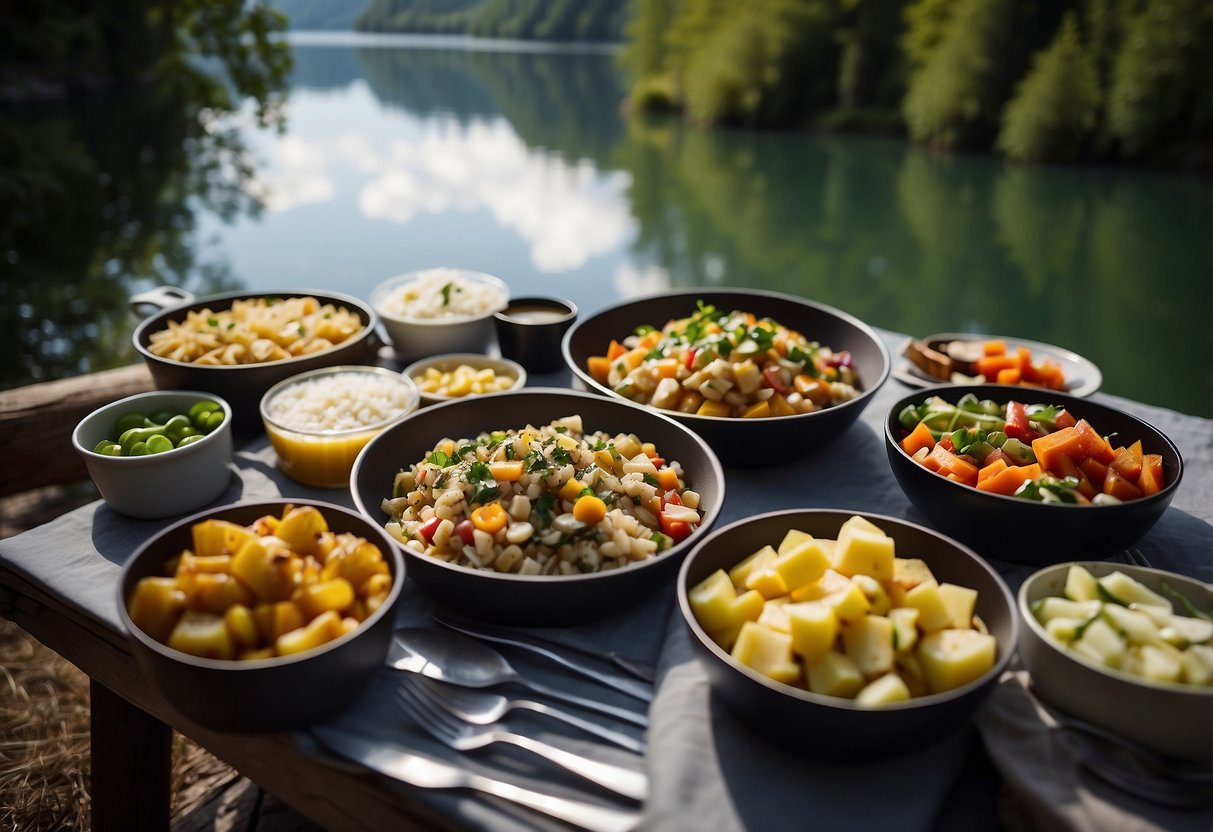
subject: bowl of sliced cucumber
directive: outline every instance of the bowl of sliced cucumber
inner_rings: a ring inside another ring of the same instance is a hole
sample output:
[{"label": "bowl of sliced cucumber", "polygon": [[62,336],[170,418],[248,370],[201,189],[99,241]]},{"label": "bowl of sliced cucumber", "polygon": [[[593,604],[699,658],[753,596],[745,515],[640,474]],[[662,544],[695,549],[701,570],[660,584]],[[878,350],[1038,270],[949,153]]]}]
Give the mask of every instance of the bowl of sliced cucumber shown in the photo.
[{"label": "bowl of sliced cucumber", "polygon": [[1020,630],[1019,654],[1030,675],[1033,692],[1045,703],[1172,758],[1213,766],[1213,586],[1176,573],[1106,561],[1055,564],[1035,573],[1020,586],[1017,603],[1024,623]]}]

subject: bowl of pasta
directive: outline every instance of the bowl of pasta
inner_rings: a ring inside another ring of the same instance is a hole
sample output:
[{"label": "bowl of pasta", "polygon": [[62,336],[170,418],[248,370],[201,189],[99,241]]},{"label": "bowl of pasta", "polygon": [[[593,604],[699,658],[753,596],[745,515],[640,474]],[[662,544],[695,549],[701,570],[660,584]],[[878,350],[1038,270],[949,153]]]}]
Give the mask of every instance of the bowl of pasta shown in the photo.
[{"label": "bowl of pasta", "polygon": [[580,320],[566,334],[561,348],[577,386],[615,398],[627,400],[666,414],[700,434],[726,464],[758,465],[805,456],[837,438],[854,422],[890,374],[890,355],[880,336],[866,324],[840,310],[788,294],[748,289],[691,289],[627,301]]},{"label": "bowl of pasta", "polygon": [[360,453],[349,480],[354,503],[365,518],[385,529],[404,554],[409,576],[435,600],[466,615],[503,624],[554,626],[589,620],[619,612],[670,583],[682,557],[716,520],[724,502],[724,475],[715,454],[695,433],[665,416],[625,402],[568,390],[532,388],[447,402],[416,411],[378,435]]},{"label": "bowl of pasta", "polygon": [[234,427],[247,431],[261,427],[259,407],[262,395],[277,382],[308,370],[338,365],[355,365],[374,357],[379,342],[375,332],[377,316],[367,303],[343,294],[310,290],[259,293],[237,292],[197,298],[172,286],[133,296],[130,305],[138,314],[150,307],[158,310],[141,322],[133,332],[133,344],[149,368],[156,388],[201,390],[224,397],[232,406]]}]

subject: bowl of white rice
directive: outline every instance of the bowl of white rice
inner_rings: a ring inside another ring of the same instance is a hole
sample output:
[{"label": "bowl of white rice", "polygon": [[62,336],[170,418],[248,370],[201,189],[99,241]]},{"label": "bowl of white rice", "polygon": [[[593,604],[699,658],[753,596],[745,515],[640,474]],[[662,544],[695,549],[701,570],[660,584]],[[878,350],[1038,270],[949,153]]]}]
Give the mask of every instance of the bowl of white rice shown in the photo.
[{"label": "bowl of white rice", "polygon": [[385,429],[399,422],[419,406],[420,393],[411,378],[388,369],[369,366],[343,365],[306,372],[284,380],[268,390],[261,400],[260,411],[265,430],[275,450],[280,470],[302,484],[324,488],[339,488],[347,485],[354,461],[364,446]]},{"label": "bowl of white rice", "polygon": [[370,302],[382,322],[383,328],[398,360],[405,363],[440,353],[486,353],[495,341],[494,313],[506,307],[509,295],[506,283],[493,275],[461,269],[435,268],[402,274],[385,280],[371,291]]}]

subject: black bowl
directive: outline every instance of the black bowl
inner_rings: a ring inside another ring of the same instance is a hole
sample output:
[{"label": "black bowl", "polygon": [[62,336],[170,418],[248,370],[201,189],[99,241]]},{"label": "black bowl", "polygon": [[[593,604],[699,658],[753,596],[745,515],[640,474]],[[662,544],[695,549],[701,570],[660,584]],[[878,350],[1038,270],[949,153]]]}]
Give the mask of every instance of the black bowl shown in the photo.
[{"label": "black bowl", "polygon": [[[262,427],[259,406],[263,394],[276,383],[302,372],[323,367],[360,364],[373,359],[380,343],[375,331],[378,319],[369,305],[353,297],[333,292],[310,290],[293,290],[261,293],[235,292],[195,299],[163,308],[140,323],[133,333],[133,344],[147,365],[157,388],[198,390],[214,393],[226,399],[232,406],[234,427],[246,431],[259,431]],[[216,312],[230,309],[234,301],[258,298],[295,298],[313,296],[322,304],[341,306],[358,315],[364,326],[362,330],[344,342],[324,351],[270,362],[224,366],[209,366],[170,360],[154,354],[149,349],[152,334],[184,320],[189,313],[208,308]],[[163,303],[140,296],[143,302]]]},{"label": "black bowl", "polygon": [[[364,690],[383,663],[389,647],[404,576],[404,561],[384,530],[346,508],[317,501],[295,499],[230,505],[201,512],[171,525],[144,543],[123,567],[117,598],[120,618],[141,669],[173,708],[196,724],[215,730],[234,732],[268,732],[300,727],[331,717]],[[332,531],[354,533],[379,546],[392,572],[393,586],[386,602],[352,632],[319,647],[296,655],[249,661],[224,661],[197,657],[169,648],[133,625],[126,604],[140,578],[163,574],[164,563],[192,545],[191,527],[200,521],[216,518],[246,525],[267,514],[281,516],[286,505],[312,505],[320,510]]]},{"label": "black bowl", "polygon": [[690,316],[698,299],[726,310],[740,310],[771,318],[836,351],[850,350],[862,394],[852,401],[811,413],[780,417],[748,419],[715,417],[662,411],[701,435],[724,462],[733,465],[755,465],[803,457],[839,437],[858,417],[890,374],[891,358],[883,342],[872,328],[841,310],[790,295],[767,291],[735,289],[690,289],[671,292],[621,303],[579,321],[566,333],[561,349],[579,387],[621,399],[619,395],[593,379],[586,368],[589,357],[605,354],[610,341],[630,335],[638,325],[647,324],[660,327],[668,320]]},{"label": "black bowl", "polygon": [[[1183,473],[1183,462],[1179,450],[1169,438],[1148,423],[1115,408],[1086,399],[1039,388],[986,384],[941,386],[914,391],[893,404],[886,417],[885,446],[894,475],[908,498],[935,526],[989,556],[1029,565],[1046,565],[1083,557],[1100,557],[1125,548],[1140,538],[1158,521],[1174,497]],[[1098,505],[1049,504],[990,493],[942,477],[913,460],[898,444],[903,432],[897,416],[905,406],[919,404],[935,394],[953,403],[967,393],[1004,404],[1012,399],[1027,404],[1055,404],[1065,406],[1075,418],[1085,419],[1104,436],[1116,434],[1118,444],[1129,444],[1140,438],[1145,453],[1158,453],[1163,458],[1164,488],[1153,495],[1118,504]]]},{"label": "black bowl", "polygon": [[[741,722],[776,743],[815,756],[860,758],[905,751],[945,736],[967,720],[993,688],[1015,651],[1019,626],[1012,594],[1003,579],[973,551],[925,527],[889,517],[861,512],[805,509],[767,513],[724,526],[698,542],[683,564],[677,582],[678,602],[696,654],[715,693]],[[689,591],[718,569],[728,570],[765,544],[777,545],[789,529],[799,529],[816,537],[835,538],[842,524],[857,513],[871,521],[896,541],[897,556],[923,558],[938,580],[974,589],[979,593],[975,611],[996,638],[998,649],[994,667],[969,684],[946,692],[922,696],[880,708],[864,708],[847,699],[821,695],[777,682],[732,659],[699,625],[689,605]]]},{"label": "black bowl", "polygon": [[617,400],[566,390],[531,388],[520,391],[488,395],[436,405],[414,413],[374,438],[355,460],[350,487],[358,510],[378,526],[391,519],[381,508],[382,500],[391,494],[395,473],[422,459],[442,438],[470,438],[487,431],[546,425],[554,419],[579,413],[587,431],[628,432],[654,444],[666,458],[681,462],[688,487],[700,493],[702,524],[691,536],[653,558],[611,571],[578,575],[523,576],[468,568],[443,562],[402,547],[411,578],[437,600],[466,615],[503,624],[551,626],[591,620],[626,609],[669,583],[689,548],[706,533],[718,516],[724,501],[724,477],[719,462],[707,445],[688,429],[655,411]]}]

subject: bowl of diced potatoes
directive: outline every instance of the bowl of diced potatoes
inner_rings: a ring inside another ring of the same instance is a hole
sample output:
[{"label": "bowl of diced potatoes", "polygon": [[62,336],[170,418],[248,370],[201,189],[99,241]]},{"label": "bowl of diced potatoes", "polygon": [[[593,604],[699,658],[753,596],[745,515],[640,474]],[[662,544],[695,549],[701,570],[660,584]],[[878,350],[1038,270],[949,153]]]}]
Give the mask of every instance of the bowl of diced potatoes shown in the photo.
[{"label": "bowl of diced potatoes", "polygon": [[1213,599],[1213,586],[1180,574],[1109,561],[1061,563],[1037,571],[1022,584],[1017,597],[1022,620],[1019,654],[1030,675],[1032,690],[1044,703],[1171,758],[1213,765]]},{"label": "bowl of diced potatoes", "polygon": [[417,385],[423,404],[432,404],[474,396],[520,389],[526,384],[527,374],[524,368],[516,362],[508,359],[471,353],[453,353],[434,356],[417,361],[405,368],[401,373]]},{"label": "bowl of diced potatoes", "polygon": [[677,584],[679,604],[697,654],[715,694],[740,721],[773,741],[811,755],[860,758],[911,750],[948,735],[969,718],[995,684],[1015,650],[1019,626],[1011,592],[997,572],[971,550],[929,529],[891,517],[846,511],[805,509],[774,512],[734,522],[703,538],[683,564]]},{"label": "bowl of diced potatoes", "polygon": [[269,732],[301,727],[332,716],[362,691],[382,665],[388,649],[404,576],[403,559],[381,528],[343,507],[307,499],[233,504],[195,514],[150,537],[124,566],[118,590],[118,613],[141,669],[173,708],[191,722],[217,731]]}]

